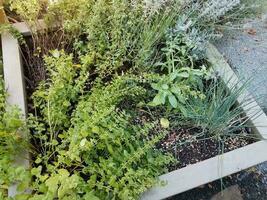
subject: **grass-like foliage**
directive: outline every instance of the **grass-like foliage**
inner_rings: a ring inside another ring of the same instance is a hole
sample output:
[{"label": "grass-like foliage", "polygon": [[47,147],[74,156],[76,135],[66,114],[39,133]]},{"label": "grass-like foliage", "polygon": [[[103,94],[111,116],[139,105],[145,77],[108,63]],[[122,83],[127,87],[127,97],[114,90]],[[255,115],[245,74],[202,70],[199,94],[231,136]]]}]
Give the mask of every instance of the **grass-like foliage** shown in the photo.
[{"label": "grass-like foliage", "polygon": [[[202,128],[204,134],[208,137],[216,137],[220,139],[225,137],[238,135],[245,128],[251,127],[248,122],[249,118],[246,114],[247,111],[254,115],[249,117],[256,117],[259,111],[255,110],[253,102],[249,97],[244,96],[248,83],[235,82],[229,89],[226,85],[232,81],[231,77],[226,83],[220,79],[214,79],[208,82],[208,86],[203,93],[206,97],[200,100],[192,98],[187,101],[185,108],[184,117],[191,122],[197,126]],[[252,135],[246,137],[257,137]],[[244,110],[245,107],[248,110]]]}]

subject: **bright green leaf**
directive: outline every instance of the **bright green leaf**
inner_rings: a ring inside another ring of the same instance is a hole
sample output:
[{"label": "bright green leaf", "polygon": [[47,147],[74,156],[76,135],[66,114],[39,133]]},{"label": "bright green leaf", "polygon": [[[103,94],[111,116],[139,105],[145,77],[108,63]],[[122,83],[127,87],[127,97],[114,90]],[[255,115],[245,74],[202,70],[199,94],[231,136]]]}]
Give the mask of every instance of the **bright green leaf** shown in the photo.
[{"label": "bright green leaf", "polygon": [[91,200],[101,200],[96,196],[94,194],[92,190],[91,192],[90,192],[83,196],[85,197],[82,198],[86,199]]},{"label": "bright green leaf", "polygon": [[58,171],[59,175],[63,176],[64,177],[68,177],[70,175],[68,171],[65,169],[59,169]]},{"label": "bright green leaf", "polygon": [[82,139],[80,143],[80,147],[84,147],[87,141],[87,139],[85,138],[83,139]]},{"label": "bright green leaf", "polygon": [[169,120],[165,118],[161,118],[160,121],[161,126],[164,128],[169,128],[170,122],[169,124]]}]

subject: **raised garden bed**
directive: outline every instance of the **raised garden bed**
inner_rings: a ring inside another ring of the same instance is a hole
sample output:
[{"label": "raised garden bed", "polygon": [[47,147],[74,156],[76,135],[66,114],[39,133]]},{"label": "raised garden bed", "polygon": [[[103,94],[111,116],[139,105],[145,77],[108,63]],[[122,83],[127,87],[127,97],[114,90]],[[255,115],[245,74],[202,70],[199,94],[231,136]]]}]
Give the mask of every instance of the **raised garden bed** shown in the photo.
[{"label": "raised garden bed", "polygon": [[[94,2],[83,0],[75,2],[64,0],[54,3],[44,1],[32,4],[31,0],[23,2],[13,0],[9,5],[11,21],[26,21],[26,23],[5,24],[1,30],[11,32],[18,40],[5,31],[2,37],[5,86],[10,94],[8,99],[1,83],[0,109],[1,125],[4,135],[11,135],[9,144],[5,137],[0,138],[0,149],[12,149],[3,155],[8,159],[1,159],[0,173],[4,178],[0,183],[0,197],[6,196],[3,192],[9,187],[9,196],[20,199],[106,199],[163,199],[223,177],[267,160],[264,150],[266,146],[264,134],[266,130],[267,118],[253,98],[245,91],[246,85],[239,80],[214,47],[206,43],[217,30],[213,29],[216,25],[226,23],[221,21],[227,15],[243,8],[239,2],[231,2],[230,6],[225,7],[225,3],[204,1],[199,4],[194,1],[178,4],[174,2],[147,5],[145,2],[111,1],[102,0]],[[17,109],[15,116],[8,114],[9,104],[20,106],[24,120],[22,120]],[[6,175],[9,168],[16,177]],[[17,147],[25,150],[13,151]],[[209,5],[215,11],[210,13]],[[88,7],[80,6],[88,2]],[[187,17],[182,13],[190,13]],[[38,21],[41,17],[46,21]],[[19,136],[20,131],[26,133]],[[203,14],[198,13],[204,8]]]},{"label": "raised garden bed", "polygon": [[[185,157],[185,161],[178,166],[179,169],[160,176],[160,180],[166,182],[166,185],[153,188],[143,194],[142,199],[149,199],[153,200],[166,198],[221,178],[258,164],[267,160],[267,156],[265,152],[267,145],[266,141],[256,141],[243,139],[245,141],[229,141],[229,148],[227,153],[210,158],[209,159],[209,154],[201,158],[201,155],[196,155],[195,159],[191,157],[194,150],[198,150],[197,147],[201,148],[201,145],[205,145],[205,143],[195,144],[190,143],[190,144],[185,153],[190,153],[189,158]],[[8,34],[2,35],[2,43],[4,67],[5,82],[10,95],[8,100],[10,104],[19,105],[25,115],[26,115],[25,89],[24,85],[22,65],[22,61],[20,57],[19,46],[18,41]],[[213,45],[208,45],[207,54],[210,62],[214,68],[227,83],[230,88],[238,79],[227,63],[226,63]],[[246,114],[251,117],[252,133],[259,135],[261,139],[266,139],[267,128],[265,127],[267,123],[267,117],[254,100],[253,110],[249,109],[250,111]],[[30,31],[24,23],[14,24],[23,35],[29,35]],[[220,153],[215,151],[218,147],[215,141],[213,143],[211,140],[208,144],[211,152],[212,149],[214,154],[215,155]],[[16,192],[15,187],[9,189],[9,195],[13,197]],[[28,167],[29,166],[29,162],[26,160],[18,162]],[[244,93],[244,96],[248,97],[248,93]],[[233,77],[229,83],[229,77]],[[234,150],[230,149],[232,144]],[[253,117],[255,114],[256,110],[257,116]],[[184,132],[189,131],[185,129]],[[215,145],[213,148],[211,144]],[[240,143],[238,147],[238,142]]]}]

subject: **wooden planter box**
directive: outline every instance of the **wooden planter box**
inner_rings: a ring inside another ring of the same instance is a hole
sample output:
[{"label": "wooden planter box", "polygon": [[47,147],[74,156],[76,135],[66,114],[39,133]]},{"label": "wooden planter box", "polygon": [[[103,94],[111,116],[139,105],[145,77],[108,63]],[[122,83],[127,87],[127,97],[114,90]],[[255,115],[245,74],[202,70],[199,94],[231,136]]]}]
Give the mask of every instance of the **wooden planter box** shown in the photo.
[{"label": "wooden planter box", "polygon": [[[267,147],[267,143],[263,140],[215,157],[197,163],[171,172],[160,176],[160,180],[166,181],[166,186],[153,187],[142,195],[141,200],[160,200],[191,189],[213,181],[261,163],[267,160],[267,155],[266,151]],[[26,116],[25,90],[24,85],[23,72],[18,41],[9,34],[2,34],[2,43],[5,83],[10,95],[8,99],[8,103],[18,105],[21,109]],[[213,45],[209,45],[207,51],[207,55],[214,68],[225,81],[232,77],[231,82],[226,82],[230,85],[239,80],[222,56]],[[253,110],[250,109],[246,114],[249,116],[254,116],[256,110],[258,113],[258,118],[252,117],[250,123],[254,126],[253,131],[263,139],[267,139],[267,117],[258,104],[254,101]],[[19,23],[14,25],[22,34],[27,35],[31,34],[25,23]],[[15,185],[9,189],[9,196],[14,196],[16,193],[16,185]],[[29,160],[22,160],[17,163],[29,167]],[[247,92],[243,97],[249,96]],[[242,97],[239,98],[240,102],[242,101]]]}]

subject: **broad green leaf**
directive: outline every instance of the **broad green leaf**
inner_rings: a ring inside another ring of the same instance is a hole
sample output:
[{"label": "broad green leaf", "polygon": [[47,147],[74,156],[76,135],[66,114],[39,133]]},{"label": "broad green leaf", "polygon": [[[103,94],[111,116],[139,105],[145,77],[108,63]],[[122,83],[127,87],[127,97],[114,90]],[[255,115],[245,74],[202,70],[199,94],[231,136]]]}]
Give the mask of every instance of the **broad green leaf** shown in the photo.
[{"label": "broad green leaf", "polygon": [[161,89],[159,85],[154,83],[152,83],[151,86],[154,90],[160,90]]},{"label": "broad green leaf", "polygon": [[[45,200],[46,198],[46,196],[44,195],[39,195],[35,194],[34,196],[28,199],[29,200]],[[17,199],[17,198],[16,197],[16,199]]]},{"label": "broad green leaf", "polygon": [[97,133],[99,133],[100,130],[98,126],[95,126],[92,128],[92,132]]},{"label": "broad green leaf", "polygon": [[36,164],[38,164],[42,162],[42,159],[38,157],[35,161]]},{"label": "broad green leaf", "polygon": [[107,143],[107,148],[110,154],[113,155],[114,153],[112,145],[108,144]]},{"label": "broad green leaf", "polygon": [[170,87],[166,84],[163,84],[161,87],[163,88],[161,89],[168,90],[169,88]]},{"label": "broad green leaf", "polygon": [[187,117],[188,116],[186,108],[182,105],[179,105],[179,108],[181,112],[182,112],[185,117]]},{"label": "broad green leaf", "polygon": [[39,166],[36,168],[32,168],[31,170],[31,174],[38,177],[41,173],[42,167],[43,166]]},{"label": "broad green leaf", "polygon": [[28,200],[30,196],[30,194],[17,194],[15,197],[16,200]]},{"label": "broad green leaf", "polygon": [[109,181],[109,184],[112,186],[116,185],[116,180],[117,182],[116,177],[114,174],[113,177],[112,175]]},{"label": "broad green leaf", "polygon": [[97,178],[97,176],[98,175],[94,174],[92,175],[91,175],[89,180],[86,182],[90,185],[88,186],[94,186],[96,182]]},{"label": "broad green leaf", "polygon": [[54,146],[58,145],[58,141],[54,139],[52,141],[52,145]]},{"label": "broad green leaf", "polygon": [[163,95],[160,93],[158,93],[154,98],[152,102],[153,102],[153,105],[157,106],[163,104],[164,101],[165,103],[165,99],[163,102]]},{"label": "broad green leaf", "polygon": [[71,174],[65,169],[59,169],[58,171],[59,175],[61,175],[63,177],[67,177]]},{"label": "broad green leaf", "polygon": [[87,193],[85,193],[87,194],[83,196],[83,199],[94,200],[101,200],[96,196],[94,194],[92,190],[91,192]]},{"label": "broad green leaf", "polygon": [[123,153],[125,157],[126,155],[126,158],[129,154],[126,149],[125,151],[124,149]]},{"label": "broad green leaf", "polygon": [[173,108],[177,108],[178,104],[176,97],[174,95],[170,95],[169,94],[168,99],[170,103]]},{"label": "broad green leaf", "polygon": [[68,190],[69,189],[63,186],[60,186],[58,190],[58,198],[61,199],[62,199],[67,192]]},{"label": "broad green leaf", "polygon": [[159,96],[160,94],[161,104],[165,104],[167,93],[165,92],[161,92],[160,91]]},{"label": "broad green leaf", "polygon": [[57,188],[58,190],[59,178],[57,177],[51,177],[45,181],[45,185],[47,186],[49,191],[54,192],[56,192]]}]

